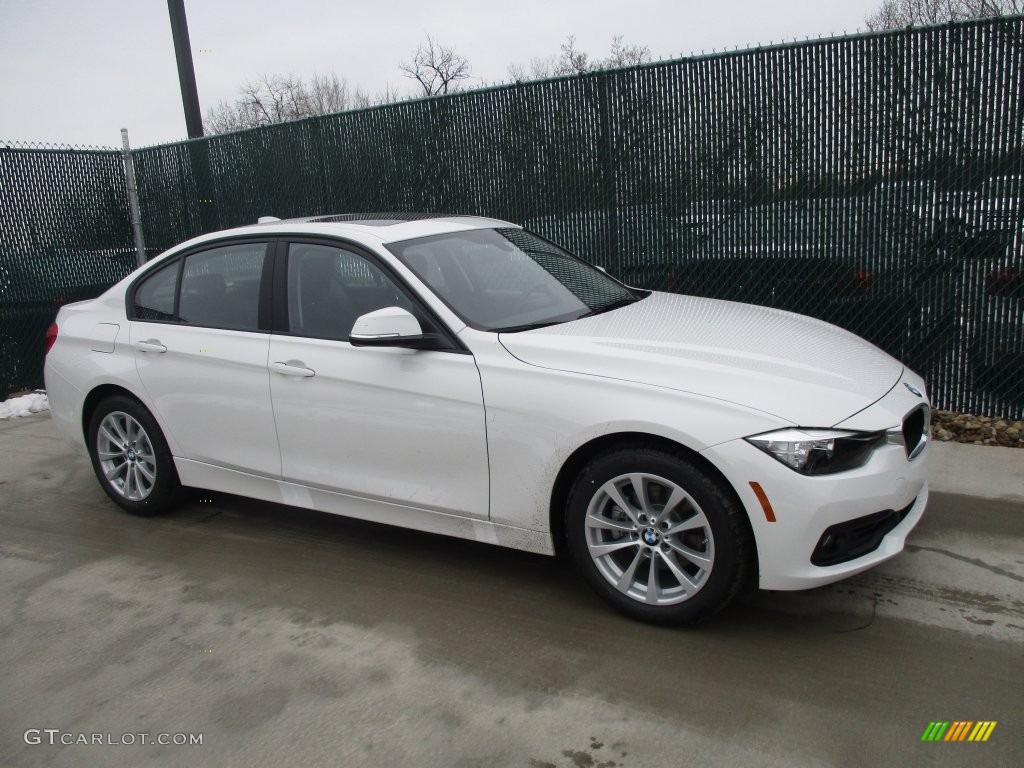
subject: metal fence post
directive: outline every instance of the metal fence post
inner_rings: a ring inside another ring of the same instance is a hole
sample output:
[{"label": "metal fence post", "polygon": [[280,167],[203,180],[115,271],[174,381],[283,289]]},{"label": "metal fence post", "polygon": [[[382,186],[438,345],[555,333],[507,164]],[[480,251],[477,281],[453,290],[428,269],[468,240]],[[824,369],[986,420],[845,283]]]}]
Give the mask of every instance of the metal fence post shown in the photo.
[{"label": "metal fence post", "polygon": [[137,264],[140,266],[146,262],[145,246],[141,221],[141,217],[133,161],[129,143],[128,132],[126,128],[121,128],[126,186],[129,202],[134,241],[137,253]]},{"label": "metal fence post", "polygon": [[593,82],[598,89],[600,124],[600,132],[597,145],[601,160],[601,193],[603,205],[608,215],[610,242],[609,260],[607,266],[615,276],[621,278],[623,274],[623,256],[621,248],[619,205],[617,186],[615,127],[613,117],[613,108],[611,91],[613,75],[603,73]]}]

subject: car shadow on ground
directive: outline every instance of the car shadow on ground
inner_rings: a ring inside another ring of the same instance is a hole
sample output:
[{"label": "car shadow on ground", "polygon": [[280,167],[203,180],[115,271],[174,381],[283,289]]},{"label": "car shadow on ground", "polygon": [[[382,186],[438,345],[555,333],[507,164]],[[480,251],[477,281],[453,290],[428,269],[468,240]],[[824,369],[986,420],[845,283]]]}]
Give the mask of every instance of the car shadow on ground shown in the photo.
[{"label": "car shadow on ground", "polygon": [[[566,634],[623,635],[635,643],[643,638],[684,637],[714,637],[717,643],[737,633],[746,637],[752,632],[823,638],[864,630],[875,621],[876,599],[844,600],[842,610],[835,610],[835,594],[846,591],[843,583],[797,593],[746,590],[726,611],[693,629],[652,627],[619,615],[596,596],[576,573],[566,553],[551,557],[225,494],[196,491],[182,508],[153,522],[158,525],[203,532],[206,546],[253,565],[256,580],[292,584],[283,605],[309,595],[308,609],[324,621],[343,620],[364,624],[402,622],[417,626],[428,634],[448,631],[434,621],[437,609],[458,610],[489,624],[488,634],[500,627],[521,634],[534,625],[542,632],[555,628]],[[336,587],[326,594],[316,586],[324,582]]]}]

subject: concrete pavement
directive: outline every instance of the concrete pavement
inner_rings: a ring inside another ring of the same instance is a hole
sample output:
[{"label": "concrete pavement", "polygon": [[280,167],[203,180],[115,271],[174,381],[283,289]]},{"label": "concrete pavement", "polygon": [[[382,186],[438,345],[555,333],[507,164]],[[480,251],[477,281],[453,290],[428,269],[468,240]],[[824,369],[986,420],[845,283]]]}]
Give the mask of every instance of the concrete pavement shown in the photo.
[{"label": "concrete pavement", "polygon": [[996,499],[1024,502],[1024,449],[933,441],[929,448],[929,483],[932,490],[942,493],[953,493],[977,498]]},{"label": "concrete pavement", "polygon": [[[758,593],[700,630],[666,630],[631,622],[610,612],[561,561],[226,496],[198,496],[178,512],[152,520],[125,516],[101,493],[87,460],[58,439],[47,416],[0,423],[0,731],[0,765],[478,766],[569,767],[863,765],[1019,765],[1023,756],[1021,659],[1024,655],[1024,506],[1000,485],[986,498],[937,493],[904,554],[866,575],[807,593]],[[190,746],[25,744],[26,729],[67,734],[202,733],[203,744]],[[987,744],[920,743],[921,733],[935,719],[998,721]]]}]

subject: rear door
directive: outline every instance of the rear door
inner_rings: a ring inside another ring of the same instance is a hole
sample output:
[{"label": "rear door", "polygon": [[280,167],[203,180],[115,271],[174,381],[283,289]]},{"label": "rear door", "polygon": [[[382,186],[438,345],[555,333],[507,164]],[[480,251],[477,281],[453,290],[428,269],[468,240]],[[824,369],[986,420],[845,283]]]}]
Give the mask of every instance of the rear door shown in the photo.
[{"label": "rear door", "polygon": [[288,242],[285,263],[279,263],[275,294],[287,298],[275,315],[275,327],[281,327],[270,339],[270,383],[285,480],[368,499],[487,519],[489,484],[483,401],[479,374],[473,356],[453,341],[451,351],[414,351],[409,349],[353,347],[347,339],[357,316],[387,306],[401,306],[417,316],[425,330],[440,330],[424,308],[376,256],[351,245],[334,242]]},{"label": "rear door", "polygon": [[[190,253],[147,275],[133,290],[131,302],[130,341],[134,348],[138,373],[165,429],[177,444],[179,457],[278,478],[280,471],[280,459],[270,399],[267,365],[269,342],[269,288],[272,275],[267,240],[214,244]],[[261,321],[261,297],[266,307]]]}]

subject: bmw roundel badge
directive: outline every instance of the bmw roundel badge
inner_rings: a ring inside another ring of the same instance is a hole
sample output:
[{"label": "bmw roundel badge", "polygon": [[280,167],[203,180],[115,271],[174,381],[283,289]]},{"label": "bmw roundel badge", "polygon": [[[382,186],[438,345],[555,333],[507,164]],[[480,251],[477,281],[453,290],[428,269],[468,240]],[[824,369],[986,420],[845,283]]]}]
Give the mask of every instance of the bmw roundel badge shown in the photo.
[{"label": "bmw roundel badge", "polygon": [[919,397],[924,397],[921,391],[913,385],[907,382],[904,382],[904,385],[910,392]]}]

